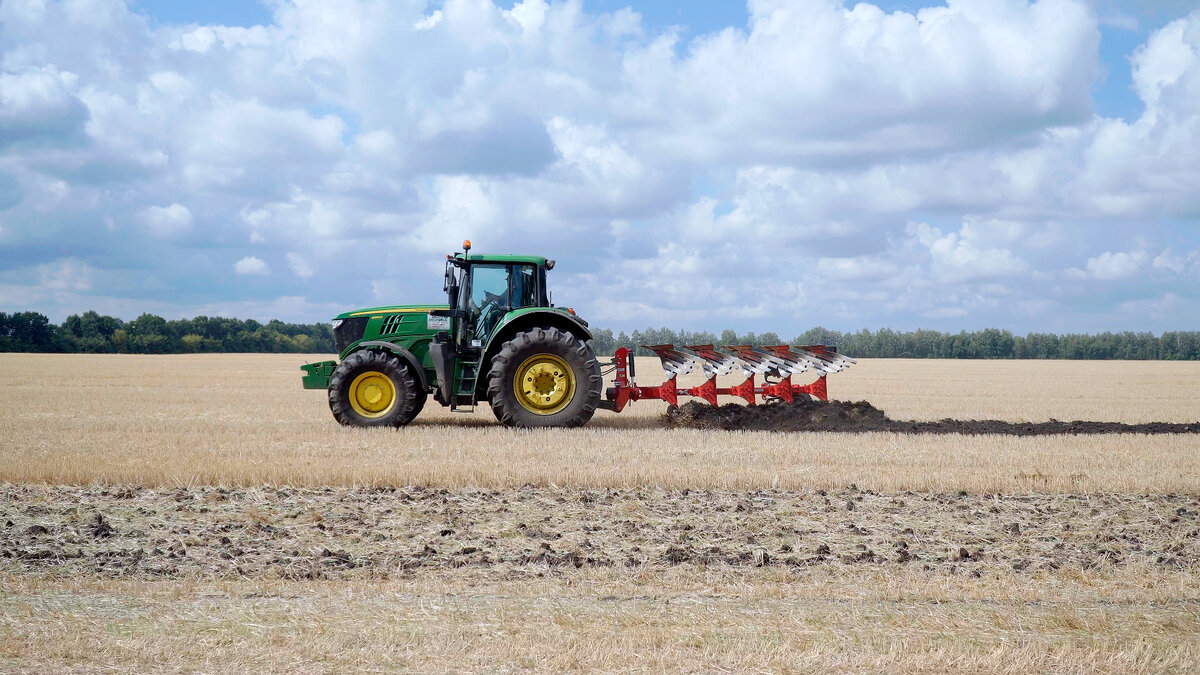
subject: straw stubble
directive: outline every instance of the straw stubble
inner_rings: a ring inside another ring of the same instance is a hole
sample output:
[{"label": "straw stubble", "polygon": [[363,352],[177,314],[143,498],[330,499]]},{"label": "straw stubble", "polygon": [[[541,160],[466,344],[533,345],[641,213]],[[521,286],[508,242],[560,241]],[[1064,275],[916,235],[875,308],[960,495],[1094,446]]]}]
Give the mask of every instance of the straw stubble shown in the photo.
[{"label": "straw stubble", "polygon": [[[333,422],[322,393],[299,388],[300,355],[101,356],[0,354],[0,475],[3,515],[0,519],[0,671],[651,670],[655,671],[1126,672],[1192,671],[1197,668],[1200,586],[1200,443],[1195,435],[1033,437],[712,431],[664,429],[662,403],[640,402],[622,415],[601,412],[583,429],[526,431],[501,428],[486,408],[460,416],[432,405],[407,429],[346,429]],[[828,381],[833,398],[869,401],[895,419],[1095,420],[1133,423],[1198,421],[1200,363],[865,360]],[[644,385],[662,381],[656,361],[642,359],[637,370]]]}]

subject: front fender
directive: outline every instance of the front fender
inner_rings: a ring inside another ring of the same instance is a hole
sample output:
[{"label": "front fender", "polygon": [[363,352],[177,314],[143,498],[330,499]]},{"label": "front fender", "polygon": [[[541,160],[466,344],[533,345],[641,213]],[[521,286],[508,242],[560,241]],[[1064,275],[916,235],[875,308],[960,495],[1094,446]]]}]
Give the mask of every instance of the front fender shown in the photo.
[{"label": "front fender", "polygon": [[386,349],[396,354],[405,360],[418,379],[422,390],[428,390],[428,384],[425,371],[420,362],[410,351],[399,345],[394,343],[380,340],[373,340],[360,343],[357,349]]}]

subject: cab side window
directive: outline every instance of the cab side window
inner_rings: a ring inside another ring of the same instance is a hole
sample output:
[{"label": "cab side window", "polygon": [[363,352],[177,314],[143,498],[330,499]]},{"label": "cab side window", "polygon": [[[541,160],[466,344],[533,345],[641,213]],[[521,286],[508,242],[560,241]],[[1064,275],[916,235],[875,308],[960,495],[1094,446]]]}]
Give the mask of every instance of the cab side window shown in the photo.
[{"label": "cab side window", "polygon": [[536,267],[528,265],[514,267],[515,272],[513,276],[513,308],[519,308],[537,306],[537,280]]}]

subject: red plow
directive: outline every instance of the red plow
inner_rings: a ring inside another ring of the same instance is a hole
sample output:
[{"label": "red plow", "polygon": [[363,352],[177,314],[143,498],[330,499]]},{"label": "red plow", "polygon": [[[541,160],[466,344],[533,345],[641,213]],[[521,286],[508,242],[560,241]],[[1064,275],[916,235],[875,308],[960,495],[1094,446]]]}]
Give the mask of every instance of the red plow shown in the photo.
[{"label": "red plow", "polygon": [[[834,346],[814,345],[797,347],[786,345],[760,347],[699,345],[677,348],[671,344],[643,346],[658,356],[669,379],[657,386],[640,386],[633,382],[635,367],[628,348],[618,348],[614,356],[615,376],[614,386],[607,389],[605,407],[619,412],[633,400],[661,400],[675,406],[681,396],[696,397],[718,406],[718,396],[736,396],[755,406],[758,400],[791,402],[808,397],[828,401],[826,375],[844,370],[857,362],[853,359],[839,354]],[[701,370],[706,379],[702,385],[688,388],[678,387],[677,377]],[[739,369],[745,379],[740,384],[729,387],[717,387],[717,377],[732,374]],[[819,374],[818,379],[810,384],[792,384],[792,377],[809,371]],[[762,376],[762,383],[756,384],[757,376]]]}]

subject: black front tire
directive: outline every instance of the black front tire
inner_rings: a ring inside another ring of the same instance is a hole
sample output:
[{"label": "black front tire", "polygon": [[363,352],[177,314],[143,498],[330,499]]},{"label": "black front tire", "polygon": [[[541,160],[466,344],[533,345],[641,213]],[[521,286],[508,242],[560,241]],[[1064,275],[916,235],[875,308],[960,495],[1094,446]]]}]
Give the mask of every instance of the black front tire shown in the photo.
[{"label": "black front tire", "polygon": [[[407,364],[400,358],[391,353],[375,350],[364,350],[353,353],[340,363],[331,377],[328,392],[330,408],[336,420],[343,425],[367,427],[404,426],[413,420],[423,407],[426,397]],[[352,402],[354,382],[361,376],[375,374],[386,378],[392,384],[392,404],[374,415],[360,406],[358,410]]]},{"label": "black front tire", "polygon": [[[599,404],[602,391],[602,379],[598,362],[588,344],[571,334],[555,328],[537,328],[518,334],[506,342],[492,360],[488,378],[487,394],[494,414],[501,423],[507,426],[528,427],[578,427],[590,420]],[[540,414],[529,409],[519,402],[514,388],[514,380],[521,365],[531,358],[542,354],[551,355],[565,362],[570,369],[575,383],[574,393],[564,408],[552,414]]]}]

